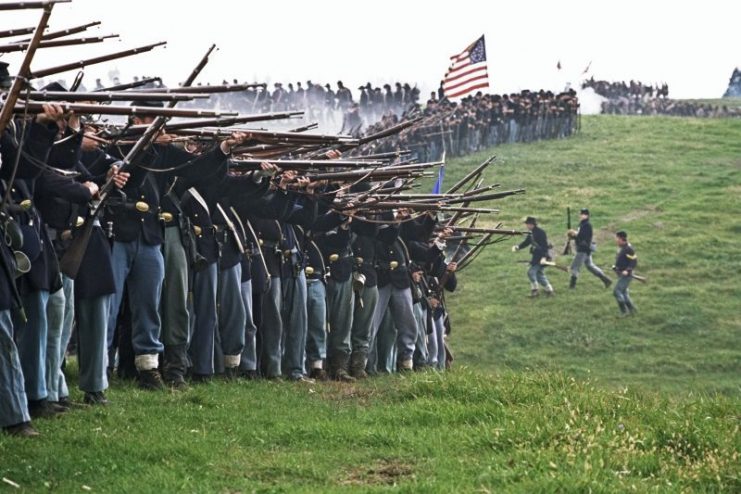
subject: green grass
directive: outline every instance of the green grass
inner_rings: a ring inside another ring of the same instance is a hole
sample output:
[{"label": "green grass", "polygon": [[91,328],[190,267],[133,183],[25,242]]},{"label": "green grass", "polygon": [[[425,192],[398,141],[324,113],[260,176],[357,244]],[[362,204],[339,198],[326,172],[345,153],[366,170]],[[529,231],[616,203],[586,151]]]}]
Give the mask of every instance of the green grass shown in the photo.
[{"label": "green grass", "polygon": [[[564,207],[590,207],[600,243],[596,261],[609,267],[614,256],[611,231],[626,228],[639,254],[639,270],[651,280],[631,289],[641,314],[629,320],[618,320],[611,292],[586,273],[574,293],[566,290],[568,276],[557,271],[548,272],[558,291],[554,299],[528,300],[524,266],[515,262],[527,254],[509,252],[510,242],[489,248],[461,277],[460,288],[449,300],[454,326],[450,341],[458,363],[453,372],[380,377],[354,385],[259,382],[211,383],[180,393],[147,393],[114,381],[110,407],[70,411],[63,419],[36,422],[43,436],[31,441],[0,436],[0,476],[20,485],[23,492],[337,492],[352,489],[364,492],[741,492],[741,443],[740,266],[741,121],[597,116],[583,119],[583,133],[571,140],[497,147],[498,163],[489,169],[488,178],[510,188],[526,186],[528,194],[500,201],[498,220],[517,228],[525,214],[537,215],[559,249],[564,242]],[[447,185],[484,159],[485,153],[448,164]],[[0,481],[0,492],[18,490]],[[72,365],[71,385],[77,379]]]}]

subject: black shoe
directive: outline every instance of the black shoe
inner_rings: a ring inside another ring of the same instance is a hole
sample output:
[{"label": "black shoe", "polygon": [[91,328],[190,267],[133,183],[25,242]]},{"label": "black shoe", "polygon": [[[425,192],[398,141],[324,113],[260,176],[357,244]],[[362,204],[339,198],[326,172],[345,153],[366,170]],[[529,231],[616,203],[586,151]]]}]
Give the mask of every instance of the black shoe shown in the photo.
[{"label": "black shoe", "polygon": [[310,372],[309,377],[317,381],[327,381],[329,380],[329,376],[325,370],[321,368],[313,368]]},{"label": "black shoe", "polygon": [[577,281],[577,277],[573,276],[571,276],[569,284],[569,288],[571,289],[575,289]]},{"label": "black shoe", "polygon": [[104,406],[109,404],[109,401],[103,391],[97,392],[86,392],[84,396],[84,403],[90,405],[100,405]]},{"label": "black shoe", "polygon": [[347,371],[343,369],[340,369],[335,372],[334,377],[335,381],[346,382],[355,382],[356,378],[350,375]]},{"label": "black shoe", "polygon": [[539,295],[539,290],[537,289],[531,289],[531,291],[529,297],[532,298],[537,298]]},{"label": "black shoe", "polygon": [[20,437],[35,437],[41,434],[34,428],[32,426],[30,422],[24,422],[12,426],[4,427],[3,430],[6,434],[13,436]]},{"label": "black shoe", "polygon": [[164,384],[159,370],[155,369],[150,370],[140,370],[138,378],[138,384],[141,389],[150,390],[164,390]]},{"label": "black shoe", "polygon": [[58,410],[62,410],[62,412],[66,412],[70,410],[71,407],[69,403],[69,400],[65,400],[64,403],[61,399],[57,401],[48,402],[52,405],[51,406]]},{"label": "black shoe", "polygon": [[604,283],[605,288],[609,288],[611,286],[612,282],[612,280],[606,277],[602,279],[603,285]]},{"label": "black shoe", "polygon": [[41,400],[37,401],[29,402],[28,407],[30,416],[35,419],[46,418],[54,418],[59,417],[64,410],[63,407],[55,406],[46,400]]},{"label": "black shoe", "polygon": [[170,388],[177,391],[182,391],[188,389],[188,385],[183,376],[173,376],[165,380],[166,385]]}]

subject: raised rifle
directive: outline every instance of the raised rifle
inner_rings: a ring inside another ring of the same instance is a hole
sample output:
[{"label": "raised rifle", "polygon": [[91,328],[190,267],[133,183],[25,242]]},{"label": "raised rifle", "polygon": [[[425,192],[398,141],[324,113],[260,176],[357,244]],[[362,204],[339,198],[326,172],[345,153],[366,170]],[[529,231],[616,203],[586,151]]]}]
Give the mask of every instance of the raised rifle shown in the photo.
[{"label": "raised rifle", "polygon": [[19,36],[33,33],[35,29],[34,27],[29,27],[25,28],[20,28],[0,31],[0,38]]},{"label": "raised rifle", "polygon": [[[164,131],[170,133],[177,130],[184,130],[203,127],[210,127],[217,126],[219,127],[230,126],[243,123],[281,119],[285,119],[303,115],[303,111],[290,111],[286,112],[277,112],[258,114],[246,115],[208,120],[201,120],[185,121],[174,123],[165,124]],[[139,133],[143,132],[147,129],[147,125],[132,125],[126,129],[126,135]],[[219,137],[218,133],[208,130],[200,130],[196,131],[194,130],[193,134],[211,137]]]},{"label": "raised rifle", "polygon": [[[179,117],[195,118],[200,117],[215,117],[236,115],[232,112],[224,112],[209,110],[164,108],[156,107],[134,106],[121,106],[101,105],[78,103],[69,103],[59,102],[58,105],[66,112],[72,112],[79,114],[117,115],[130,116],[152,116],[164,118]],[[27,111],[32,114],[44,113],[43,103],[30,101],[19,101],[16,105],[16,111],[19,112]],[[172,101],[169,103],[174,103],[178,101]]]},{"label": "raised rifle", "polygon": [[79,68],[83,68],[88,66],[126,57],[142,53],[148,52],[155,48],[166,44],[164,41],[114,53],[82,60],[37,71],[32,72],[28,78],[40,78],[59,73]]},{"label": "raised rifle", "polygon": [[[148,84],[156,82],[161,82],[161,78],[157,77],[153,78],[149,78],[136,81],[129,83],[120,84],[99,89],[94,90],[94,92],[102,92],[123,91],[129,89],[147,85]],[[160,87],[154,90],[160,92]]]},{"label": "raised rifle", "polygon": [[[273,160],[269,161],[283,170],[303,170],[315,168],[329,168],[333,167],[342,168],[356,168],[366,166],[382,165],[382,162],[349,161],[351,160]],[[235,160],[230,160],[230,165],[238,169],[245,170],[256,170],[260,169],[260,164],[266,160],[248,159],[239,159]]]},{"label": "raised rifle", "polygon": [[[107,39],[120,37],[115,33],[114,35],[109,35],[93,37],[55,40],[44,40],[39,43],[38,48],[47,48],[78,45],[97,43],[102,42]],[[29,46],[30,42],[21,42],[19,43],[13,43],[4,45],[0,45],[0,53],[8,53],[25,50]]]},{"label": "raised rifle", "polygon": [[201,86],[183,86],[175,88],[162,88],[157,90],[161,92],[172,93],[179,93],[183,92],[192,93],[218,93],[244,91],[253,88],[266,86],[266,83],[250,83],[248,84],[216,85],[210,86],[211,85]]},{"label": "raised rifle", "polygon": [[167,94],[155,92],[146,93],[119,91],[115,92],[111,91],[85,92],[43,91],[31,91],[27,94],[30,100],[41,101],[96,102],[125,101],[181,101],[197,99],[204,99],[209,96],[202,94],[190,94],[186,93],[172,94]]},{"label": "raised rifle", "polygon": [[72,0],[42,0],[40,1],[28,1],[10,2],[0,3],[0,11],[11,10],[38,9],[50,7],[57,3],[68,3]]},{"label": "raised rifle", "polygon": [[563,251],[563,255],[568,255],[572,253],[572,248],[571,246],[572,238],[570,234],[571,232],[571,218],[570,207],[567,207],[567,239]]}]

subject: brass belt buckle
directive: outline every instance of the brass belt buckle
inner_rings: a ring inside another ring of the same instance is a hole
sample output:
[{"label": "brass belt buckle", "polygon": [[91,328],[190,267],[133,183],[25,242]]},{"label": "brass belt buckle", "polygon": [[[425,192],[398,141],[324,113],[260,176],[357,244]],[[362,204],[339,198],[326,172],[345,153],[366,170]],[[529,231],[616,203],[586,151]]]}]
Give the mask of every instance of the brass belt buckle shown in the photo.
[{"label": "brass belt buckle", "polygon": [[146,202],[142,201],[137,201],[135,204],[135,209],[141,213],[145,213],[149,212],[150,206]]},{"label": "brass belt buckle", "polygon": [[331,254],[329,257],[329,261],[332,262],[336,262],[339,258],[340,257],[339,255],[335,253],[336,254]]}]

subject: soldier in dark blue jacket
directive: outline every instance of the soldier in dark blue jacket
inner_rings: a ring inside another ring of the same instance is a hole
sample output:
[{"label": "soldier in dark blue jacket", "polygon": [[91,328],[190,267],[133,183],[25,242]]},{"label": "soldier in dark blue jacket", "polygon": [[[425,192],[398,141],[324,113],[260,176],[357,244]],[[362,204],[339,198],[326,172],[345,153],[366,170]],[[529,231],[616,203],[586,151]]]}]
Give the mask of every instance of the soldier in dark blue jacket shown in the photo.
[{"label": "soldier in dark blue jacket", "polygon": [[580,212],[580,223],[578,229],[569,231],[568,235],[574,238],[576,250],[576,254],[571,265],[571,275],[569,288],[575,288],[579,274],[582,265],[586,265],[588,271],[601,280],[604,284],[606,288],[612,283],[611,279],[605,275],[601,269],[593,263],[592,257],[593,231],[590,221],[590,214],[588,208],[583,208]]},{"label": "soldier in dark blue jacket", "polygon": [[531,297],[537,297],[539,293],[538,286],[539,284],[544,287],[547,296],[552,296],[554,292],[552,287],[547,278],[544,271],[545,267],[541,261],[549,259],[549,248],[546,232],[538,226],[536,218],[528,216],[525,221],[526,226],[531,233],[518,245],[513,246],[512,250],[515,252],[523,248],[530,246],[531,259],[527,275],[531,286]]},{"label": "soldier in dark blue jacket", "polygon": [[633,271],[637,264],[637,256],[632,246],[628,241],[628,234],[624,231],[618,231],[615,236],[618,249],[614,269],[618,276],[618,280],[613,292],[619,308],[621,316],[634,315],[637,311],[629,294],[629,286],[633,275]]}]

